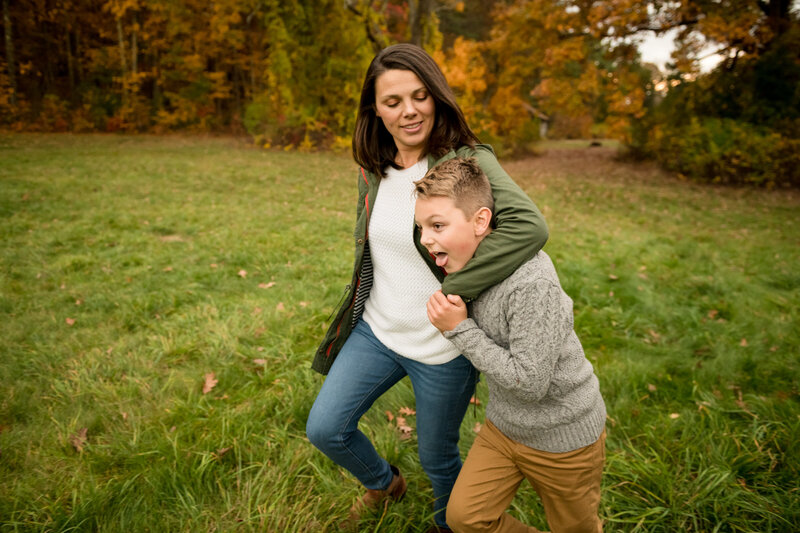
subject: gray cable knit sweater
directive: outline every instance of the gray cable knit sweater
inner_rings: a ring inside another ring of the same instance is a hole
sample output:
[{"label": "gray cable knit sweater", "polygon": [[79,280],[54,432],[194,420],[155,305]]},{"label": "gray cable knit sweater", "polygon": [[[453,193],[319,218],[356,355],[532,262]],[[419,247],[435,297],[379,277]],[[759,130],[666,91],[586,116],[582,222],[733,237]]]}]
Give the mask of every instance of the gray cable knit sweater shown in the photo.
[{"label": "gray cable knit sweater", "polygon": [[556,453],[564,453],[594,443],[603,432],[606,416],[605,405],[599,390],[599,383],[574,331],[572,301],[561,288],[554,266],[548,255],[541,250],[535,257],[524,264],[505,280],[485,291],[471,305],[470,318],[444,334],[486,377],[490,397],[486,412],[487,418],[506,436],[534,449]]}]

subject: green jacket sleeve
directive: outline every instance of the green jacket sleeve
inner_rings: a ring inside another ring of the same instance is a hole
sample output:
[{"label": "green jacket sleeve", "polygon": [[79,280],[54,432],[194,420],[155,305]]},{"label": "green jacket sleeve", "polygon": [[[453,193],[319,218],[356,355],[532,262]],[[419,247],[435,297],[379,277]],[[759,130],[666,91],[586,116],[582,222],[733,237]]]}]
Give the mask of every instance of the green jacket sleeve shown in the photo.
[{"label": "green jacket sleeve", "polygon": [[496,227],[479,245],[472,259],[460,270],[445,277],[441,288],[445,294],[457,294],[468,300],[474,299],[486,289],[505,279],[520,266],[541,250],[548,238],[548,229],[542,214],[530,198],[509,176],[499,164],[491,148],[486,145],[478,145],[475,150],[464,153],[460,149],[458,155],[475,157],[490,181],[495,202],[495,212]]}]

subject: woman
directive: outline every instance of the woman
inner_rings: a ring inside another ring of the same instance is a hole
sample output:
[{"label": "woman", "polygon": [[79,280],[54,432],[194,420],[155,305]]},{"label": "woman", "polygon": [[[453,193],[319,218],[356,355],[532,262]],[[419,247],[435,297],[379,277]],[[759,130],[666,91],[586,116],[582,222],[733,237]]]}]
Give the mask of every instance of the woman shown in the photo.
[{"label": "woman", "polygon": [[[541,249],[547,238],[547,229],[539,210],[502,169],[488,146],[482,146],[468,126],[452,91],[434,60],[421,47],[398,43],[383,50],[374,58],[365,77],[353,140],[353,157],[359,165],[355,265],[351,286],[315,358],[312,368],[328,375],[310,412],[306,430],[310,441],[330,458],[353,474],[368,489],[350,511],[350,522],[358,521],[362,511],[375,507],[385,499],[400,499],[407,488],[401,472],[379,455],[367,437],[357,429],[358,421],[376,399],[408,374],[415,392],[418,446],[421,465],[431,481],[435,498],[435,524],[430,531],[448,531],[443,510],[461,467],[458,443],[460,426],[478,377],[472,365],[429,323],[425,304],[436,289],[459,295],[468,300],[498,282]],[[413,223],[414,208],[413,185],[431,166],[457,155],[476,157],[492,184],[496,210],[496,229],[481,244],[474,259],[459,272],[445,278],[443,271],[421,245]]]}]

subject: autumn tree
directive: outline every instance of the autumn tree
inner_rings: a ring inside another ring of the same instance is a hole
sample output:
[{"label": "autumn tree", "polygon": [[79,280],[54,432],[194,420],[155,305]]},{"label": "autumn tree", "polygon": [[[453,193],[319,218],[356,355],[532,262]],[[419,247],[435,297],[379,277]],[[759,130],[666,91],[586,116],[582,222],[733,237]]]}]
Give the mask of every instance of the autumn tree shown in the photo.
[{"label": "autumn tree", "polygon": [[[673,87],[652,115],[636,147],[645,154],[661,160],[664,165],[693,178],[725,183],[746,183],[764,186],[800,186],[800,50],[800,24],[789,0],[753,0],[706,2],[684,0],[677,5],[662,9],[659,16],[670,17],[679,32],[674,56],[675,78],[682,82]],[[695,63],[702,49],[709,47],[724,58],[712,72],[701,73]]]}]

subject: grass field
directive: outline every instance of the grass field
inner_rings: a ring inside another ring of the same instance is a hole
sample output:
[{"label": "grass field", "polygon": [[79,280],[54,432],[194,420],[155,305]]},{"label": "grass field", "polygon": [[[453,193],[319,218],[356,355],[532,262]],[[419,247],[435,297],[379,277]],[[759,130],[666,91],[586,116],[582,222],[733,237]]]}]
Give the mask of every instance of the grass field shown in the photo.
[{"label": "grass field", "polygon": [[[323,379],[310,370],[311,355],[350,277],[356,170],[347,155],[261,151],[235,139],[167,137],[0,135],[0,531],[243,531],[304,532],[333,531],[361,490],[354,479],[316,451],[304,437],[305,418]],[[601,510],[608,531],[796,531],[800,529],[800,200],[797,192],[702,187],[666,176],[650,166],[615,163],[612,148],[552,145],[540,157],[503,164],[543,210],[552,232],[547,248],[575,305],[576,330],[596,370],[609,411],[607,453]],[[383,397],[361,423],[380,451],[406,473],[410,490],[404,501],[362,521],[363,531],[422,532],[430,523],[432,492],[417,460],[415,435],[405,438],[387,415],[415,405],[407,379]],[[547,528],[534,492],[524,487],[514,502],[513,513],[538,528]],[[484,404],[469,410],[462,427],[462,453],[467,452]],[[485,402],[487,390],[482,382],[477,396]]]}]

